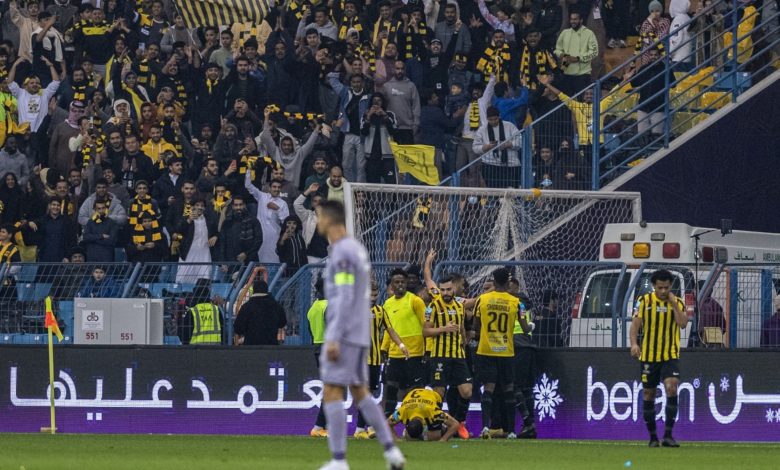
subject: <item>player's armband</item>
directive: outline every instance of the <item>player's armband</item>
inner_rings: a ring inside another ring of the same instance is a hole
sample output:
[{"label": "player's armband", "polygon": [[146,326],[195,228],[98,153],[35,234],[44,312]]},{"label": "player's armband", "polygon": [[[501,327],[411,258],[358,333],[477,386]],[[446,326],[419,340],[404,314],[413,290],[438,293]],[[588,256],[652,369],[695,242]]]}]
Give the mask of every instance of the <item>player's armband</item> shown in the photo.
[{"label": "player's armband", "polygon": [[642,303],[641,299],[638,299],[635,304],[634,306],[633,313],[632,317],[641,317]]},{"label": "player's armband", "polygon": [[355,278],[354,274],[347,272],[337,272],[334,277],[334,283],[336,286],[353,285],[355,284]]}]

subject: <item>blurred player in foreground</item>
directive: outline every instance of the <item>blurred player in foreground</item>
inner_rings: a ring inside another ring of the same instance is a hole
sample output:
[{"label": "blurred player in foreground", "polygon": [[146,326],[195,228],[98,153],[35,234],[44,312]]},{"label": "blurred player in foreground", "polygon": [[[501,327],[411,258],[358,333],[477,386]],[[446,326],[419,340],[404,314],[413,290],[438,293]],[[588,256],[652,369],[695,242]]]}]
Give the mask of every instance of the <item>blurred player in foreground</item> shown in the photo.
[{"label": "blurred player in foreground", "polygon": [[432,390],[418,388],[410,391],[405,397],[399,409],[388,419],[388,423],[391,427],[400,422],[405,425],[404,437],[409,440],[448,441],[458,431],[460,424],[455,418],[442,411],[442,396]]},{"label": "blurred player in foreground", "polygon": [[370,311],[370,266],[365,248],[346,233],[344,206],[338,201],[326,201],[317,208],[317,229],[320,234],[327,237],[330,243],[330,252],[325,271],[325,294],[328,301],[325,336],[324,357],[321,361],[320,374],[324,384],[323,397],[325,415],[329,429],[328,438],[332,459],[319,470],[344,470],[349,469],[346,459],[347,436],[346,411],[344,407],[344,395],[347,387],[368,425],[374,428],[378,440],[384,448],[384,456],[389,470],[401,470],[405,464],[405,458],[394,442],[393,436],[380,408],[373,400],[368,387],[369,380],[367,355],[371,344],[369,318],[365,312]]}]

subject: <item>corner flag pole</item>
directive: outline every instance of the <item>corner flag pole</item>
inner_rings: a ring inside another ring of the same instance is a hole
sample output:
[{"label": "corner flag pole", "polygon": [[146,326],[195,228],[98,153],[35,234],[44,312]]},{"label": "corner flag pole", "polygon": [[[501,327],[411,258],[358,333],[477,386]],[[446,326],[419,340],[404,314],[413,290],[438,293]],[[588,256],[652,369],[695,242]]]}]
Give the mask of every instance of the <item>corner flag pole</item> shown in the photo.
[{"label": "corner flag pole", "polygon": [[62,335],[53,313],[51,297],[46,297],[45,302],[45,325],[47,329],[48,337],[48,352],[49,374],[50,413],[50,427],[42,427],[39,432],[54,434],[56,433],[55,414],[55,400],[54,377],[53,335],[55,332],[60,342],[62,339]]}]

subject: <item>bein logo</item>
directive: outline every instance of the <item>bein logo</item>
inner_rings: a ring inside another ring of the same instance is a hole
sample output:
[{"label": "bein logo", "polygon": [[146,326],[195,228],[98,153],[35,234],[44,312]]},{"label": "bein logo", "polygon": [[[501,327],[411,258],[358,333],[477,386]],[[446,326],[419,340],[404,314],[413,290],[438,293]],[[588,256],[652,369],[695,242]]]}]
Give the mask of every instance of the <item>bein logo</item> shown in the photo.
[{"label": "bein logo", "polygon": [[[586,390],[587,396],[586,419],[590,421],[602,421],[609,415],[613,420],[620,421],[631,420],[635,422],[640,418],[643,385],[635,380],[631,382],[617,382],[611,388],[603,382],[594,381],[594,371],[592,367],[587,368],[587,386]],[[684,400],[687,398],[688,421],[694,422],[695,401],[694,390],[699,387],[699,380],[695,379],[693,384],[688,382],[680,382],[678,389],[679,400],[682,412]],[[666,394],[663,386],[659,384],[660,394],[656,399],[656,404],[661,404],[660,410],[657,414],[657,419],[662,419],[666,402]],[[682,419],[682,415],[678,414],[678,420]]]}]

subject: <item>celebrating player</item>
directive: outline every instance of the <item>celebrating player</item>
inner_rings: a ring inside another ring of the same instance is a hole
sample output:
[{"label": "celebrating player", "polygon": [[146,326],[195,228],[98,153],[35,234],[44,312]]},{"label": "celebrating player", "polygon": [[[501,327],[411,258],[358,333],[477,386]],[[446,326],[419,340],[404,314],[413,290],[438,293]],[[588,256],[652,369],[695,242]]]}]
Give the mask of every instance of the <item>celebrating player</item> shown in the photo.
[{"label": "celebrating player", "polygon": [[370,308],[369,292],[370,266],[365,248],[353,238],[348,236],[345,224],[344,206],[338,201],[325,201],[317,207],[317,231],[329,240],[331,249],[325,271],[325,293],[328,300],[325,337],[325,358],[321,361],[320,374],[324,385],[323,396],[325,415],[329,429],[328,440],[333,459],[323,466],[320,470],[345,470],[349,468],[346,459],[346,411],[344,407],[344,390],[348,387],[366,423],[374,428],[377,438],[384,448],[384,457],[390,470],[401,470],[405,464],[405,458],[396,445],[390,429],[368,389],[368,351],[371,344],[369,318],[366,313]]},{"label": "celebrating player", "polygon": [[410,440],[447,441],[457,432],[460,423],[454,418],[441,410],[442,398],[437,392],[421,388],[417,388],[410,391],[405,397],[400,408],[388,419],[388,424],[392,427],[401,421],[405,426],[405,437]]},{"label": "celebrating player", "polygon": [[506,268],[499,268],[492,273],[494,290],[480,295],[475,305],[475,316],[479,324],[480,337],[477,349],[476,368],[484,387],[481,399],[483,429],[480,436],[484,439],[490,438],[490,420],[493,408],[493,393],[498,382],[502,384],[504,424],[503,428],[509,440],[517,437],[514,431],[515,420],[514,377],[513,361],[514,347],[512,336],[515,321],[519,321],[523,330],[527,332],[531,330],[524,315],[524,307],[518,298],[507,292],[511,273]]},{"label": "celebrating player", "polygon": [[455,287],[453,278],[448,276],[440,280],[438,287],[430,290],[432,301],[426,311],[426,319],[423,332],[426,337],[433,338],[429,366],[429,371],[432,378],[431,386],[444,399],[446,387],[457,387],[459,399],[450,410],[461,425],[459,432],[460,438],[469,439],[469,434],[464,425],[472,393],[471,374],[466,362],[464,343],[466,314],[463,304],[454,298]]},{"label": "celebrating player", "polygon": [[[643,386],[643,414],[650,436],[649,447],[659,447],[659,442],[656,431],[656,422],[655,399],[657,386],[663,381],[666,393],[665,422],[664,438],[661,444],[665,447],[680,447],[671,434],[678,410],[678,402],[680,335],[680,330],[686,327],[688,320],[683,302],[672,293],[671,289],[674,278],[673,274],[666,270],[657,270],[650,278],[655,291],[641,296],[636,303],[630,330],[631,356],[641,361],[641,379]],[[638,333],[641,327],[643,333],[642,346],[638,345]]]}]

